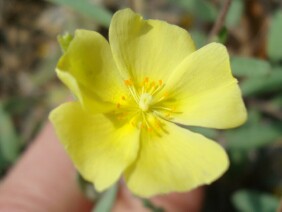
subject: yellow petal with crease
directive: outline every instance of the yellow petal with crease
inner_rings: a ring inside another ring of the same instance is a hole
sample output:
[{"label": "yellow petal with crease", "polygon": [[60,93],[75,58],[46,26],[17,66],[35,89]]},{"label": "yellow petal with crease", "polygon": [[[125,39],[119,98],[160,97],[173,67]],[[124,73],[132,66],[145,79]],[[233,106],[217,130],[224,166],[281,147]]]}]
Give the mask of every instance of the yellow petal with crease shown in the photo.
[{"label": "yellow petal with crease", "polygon": [[229,160],[223,148],[213,141],[199,134],[191,132],[172,123],[167,122],[165,129],[166,132],[161,137],[157,136],[151,132],[143,131],[141,135],[141,142],[140,151],[137,160],[126,171],[126,181],[128,186],[135,194],[146,197],[162,193],[187,191],[204,184],[209,184],[221,176],[227,169],[229,165]]},{"label": "yellow petal with crease", "polygon": [[73,102],[64,104],[52,111],[50,115],[50,119],[54,126],[57,134],[76,167],[85,179],[93,183],[98,191],[102,191],[110,186],[119,179],[122,172],[136,159],[139,146],[139,131],[135,128],[128,124],[122,125],[105,115],[101,114],[92,115],[84,111],[78,103]]},{"label": "yellow petal with crease", "polygon": [[100,99],[94,92],[92,92],[84,86],[78,83],[78,82],[70,73],[62,71],[56,68],[56,72],[59,78],[71,91],[76,97],[79,101],[82,107],[86,110],[94,114],[96,113],[107,112],[112,111],[115,106],[113,103],[109,102],[105,102]]},{"label": "yellow petal with crease", "polygon": [[240,125],[245,122],[247,115],[245,107],[242,98],[240,90],[237,84],[237,80],[233,77],[231,72],[228,53],[223,45],[215,43],[212,43],[200,49],[189,56],[178,67],[168,81],[166,87],[167,91],[175,100],[175,104],[177,113],[173,114],[173,121],[182,124],[216,128],[221,129],[235,127]]},{"label": "yellow petal with crease", "polygon": [[[83,96],[86,101],[90,98],[94,105],[98,105],[97,112],[104,112],[108,110],[104,109],[103,111],[103,107],[107,108],[107,105],[112,104],[116,104],[116,100],[128,92],[114,62],[109,44],[101,35],[93,31],[81,30],[77,30],[73,39],[64,55],[60,59],[57,66],[57,72],[59,77],[74,93],[82,102]],[[88,94],[84,92],[87,90]],[[90,106],[85,109],[91,108]]]},{"label": "yellow petal with crease", "polygon": [[115,13],[112,19],[109,31],[109,35],[110,43],[114,57],[118,67],[125,77],[133,78],[133,80],[139,83],[143,81],[145,77],[149,77],[155,80],[161,80],[165,81],[175,68],[181,61],[195,50],[194,44],[188,32],[185,30],[177,26],[171,25],[165,22],[156,20],[143,20],[141,16],[133,12],[129,9],[125,9]]}]

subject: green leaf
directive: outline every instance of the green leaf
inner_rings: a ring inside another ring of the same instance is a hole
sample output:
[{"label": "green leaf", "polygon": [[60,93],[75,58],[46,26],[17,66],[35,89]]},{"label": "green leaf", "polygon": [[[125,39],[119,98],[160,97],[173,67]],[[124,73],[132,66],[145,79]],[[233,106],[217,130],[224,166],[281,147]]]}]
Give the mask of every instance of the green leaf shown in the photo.
[{"label": "green leaf", "polygon": [[246,79],[242,82],[240,86],[243,94],[246,97],[254,95],[258,95],[275,92],[281,90],[282,88],[282,71],[272,71],[271,74],[268,75],[262,78],[250,78]]},{"label": "green leaf", "polygon": [[226,133],[227,145],[228,148],[237,149],[248,150],[257,148],[273,143],[277,139],[282,136],[282,129],[279,125],[277,126],[273,124],[265,125],[267,124],[263,124],[259,125],[255,125],[247,126]]},{"label": "green leaf", "polygon": [[182,8],[191,13],[195,16],[204,21],[211,22],[215,21],[215,20],[217,16],[217,11],[215,7],[211,2],[204,0],[168,0],[171,2],[180,5]]},{"label": "green leaf", "polygon": [[223,26],[218,33],[219,34],[214,35],[210,40],[212,42],[218,42],[224,44],[225,44],[228,38],[228,34],[229,36],[227,28],[224,26]]},{"label": "green leaf", "polygon": [[282,60],[282,44],[281,40],[282,36],[282,10],[277,11],[272,18],[268,35],[268,42],[267,46],[268,54],[271,60],[276,61]]},{"label": "green leaf", "polygon": [[278,138],[282,136],[282,128],[281,124],[273,123],[266,124],[261,122],[259,115],[259,113],[254,111],[249,111],[249,118],[247,123],[241,127],[227,132],[225,132],[225,137],[227,141],[227,148],[231,150],[250,150],[264,146],[275,142]]},{"label": "green leaf", "polygon": [[110,188],[102,194],[101,198],[97,201],[96,205],[93,211],[96,212],[111,212],[111,210],[113,206],[116,199],[116,197],[118,189],[118,185],[116,184]]},{"label": "green leaf", "polygon": [[229,149],[228,154],[231,164],[232,168],[230,169],[233,171],[235,170],[237,172],[236,175],[238,174],[238,170],[240,172],[242,172],[243,167],[247,165],[246,162],[248,159],[248,151],[242,151],[242,149],[237,149],[233,148],[235,149]]},{"label": "green leaf", "polygon": [[216,130],[208,128],[198,127],[194,127],[190,126],[188,127],[184,127],[192,131],[203,135],[210,138],[216,138],[218,134],[218,132]]},{"label": "green leaf", "polygon": [[94,202],[98,199],[99,199],[100,196],[104,194],[102,193],[100,193],[95,190],[95,188],[92,183],[91,183],[87,181],[81,176],[79,172],[77,172],[77,179],[76,177],[79,186],[81,190],[86,197]]},{"label": "green leaf", "polygon": [[142,200],[144,207],[148,208],[151,212],[164,212],[166,211],[162,208],[155,205],[151,200],[147,199],[142,199]]},{"label": "green leaf", "polygon": [[233,56],[231,59],[231,66],[233,74],[238,77],[260,77],[265,76],[270,73],[271,69],[271,67],[269,63],[267,61],[254,58],[250,58],[237,56]]},{"label": "green leaf", "polygon": [[9,162],[13,162],[18,158],[20,150],[20,146],[19,139],[14,128],[12,121],[8,113],[4,110],[3,103],[0,102],[0,154],[2,154],[3,158]]},{"label": "green leaf", "polygon": [[7,161],[1,151],[1,148],[0,151],[0,180],[2,176],[3,178],[3,174],[4,176],[7,170],[11,165],[11,163]]},{"label": "green leaf", "polygon": [[226,43],[228,36],[228,31],[226,27],[222,27],[222,28],[219,32],[217,36],[218,42],[222,43],[222,44]]},{"label": "green leaf", "polygon": [[197,49],[202,47],[206,44],[207,38],[207,37],[203,32],[196,30],[193,30],[189,31],[189,32],[192,38],[195,43]]},{"label": "green leaf", "polygon": [[60,5],[67,6],[83,15],[87,16],[87,17],[91,18],[100,24],[106,27],[109,27],[112,15],[112,13],[106,9],[98,5],[92,4],[90,1],[86,0],[79,0],[81,1],[75,0],[47,0],[49,1]]},{"label": "green leaf", "polygon": [[279,199],[274,196],[269,194],[256,191],[248,190],[238,190],[232,197],[232,202],[239,212],[273,212],[277,211],[279,204]]},{"label": "green leaf", "polygon": [[3,107],[4,110],[11,115],[20,115],[26,113],[26,110],[27,112],[29,108],[34,107],[34,103],[35,105],[37,101],[38,103],[38,97],[36,100],[36,97],[24,96],[13,96],[15,97],[10,97],[4,102]]},{"label": "green leaf", "polygon": [[204,0],[196,0],[195,7],[194,9],[197,14],[197,16],[205,21],[210,21],[212,22],[216,20],[217,16],[217,11],[215,7],[211,2]]},{"label": "green leaf", "polygon": [[271,101],[273,102],[271,102],[273,107],[276,108],[282,108],[282,95],[276,97]]},{"label": "green leaf", "polygon": [[232,28],[237,26],[242,16],[243,11],[244,7],[242,0],[233,0],[227,14],[226,18],[225,23],[228,28]]}]

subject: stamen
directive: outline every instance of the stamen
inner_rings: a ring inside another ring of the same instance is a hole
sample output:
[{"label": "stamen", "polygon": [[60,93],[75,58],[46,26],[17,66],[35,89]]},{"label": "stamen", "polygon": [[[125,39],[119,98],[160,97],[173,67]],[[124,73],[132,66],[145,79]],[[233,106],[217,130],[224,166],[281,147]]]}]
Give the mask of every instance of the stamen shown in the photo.
[{"label": "stamen", "polygon": [[155,82],[151,82],[151,85],[149,86],[154,87],[156,86],[156,83]]},{"label": "stamen", "polygon": [[171,117],[171,113],[170,112],[165,115],[166,118],[170,118]]},{"label": "stamen", "polygon": [[138,105],[139,99],[134,86],[133,87],[133,83],[131,79],[127,79],[129,80],[124,80],[125,85],[128,86],[129,90],[132,95],[132,96]]},{"label": "stamen", "polygon": [[164,127],[163,129],[164,124],[162,124],[158,117],[152,114],[147,114],[146,117],[146,121],[147,121],[149,126],[148,126],[147,130],[149,131],[147,132],[154,132],[157,136],[161,136],[161,132],[160,130],[164,131]]},{"label": "stamen", "polygon": [[149,78],[147,77],[145,77],[144,82],[147,83],[149,82]]},{"label": "stamen", "polygon": [[[137,127],[138,127],[137,124],[137,122],[140,116],[140,112],[139,111],[135,113],[134,112],[133,117],[130,122],[132,126]],[[137,113],[139,114],[136,114]]]},{"label": "stamen", "polygon": [[[159,102],[160,102],[164,100],[168,97],[168,92],[166,92],[156,101]],[[163,86],[164,88],[164,85]]]},{"label": "stamen", "polygon": [[146,114],[144,113],[142,113],[143,121],[144,121],[146,125],[145,128],[147,125],[147,129],[151,128],[150,127],[150,125],[146,117]]},{"label": "stamen", "polygon": [[155,110],[154,112],[153,110],[153,114],[154,114],[158,117],[164,118],[165,119],[169,119],[167,120],[171,119],[172,112],[169,112],[163,113],[159,111]]},{"label": "stamen", "polygon": [[117,119],[120,120],[124,119],[124,115],[120,114],[122,115],[117,116]]},{"label": "stamen", "polygon": [[159,93],[159,91],[161,91],[164,86],[165,85],[163,85],[157,86],[157,90],[156,88],[152,93],[152,95],[157,95],[155,94]]},{"label": "stamen", "polygon": [[147,94],[148,93],[152,93],[157,87],[155,82],[151,82],[148,88]]},{"label": "stamen", "polygon": [[[119,114],[116,114],[118,119],[123,119],[128,118],[129,124],[140,129],[146,130],[160,136],[165,132],[165,124],[160,120],[171,120],[173,113],[178,113],[174,105],[165,103],[165,101],[172,101],[169,96],[169,95],[166,91],[161,95],[155,96],[162,91],[165,86],[162,80],[153,80],[146,76],[140,84],[136,84],[134,80],[130,79],[124,80],[124,82],[128,89],[132,97],[126,95],[120,96],[120,102],[116,104],[118,109],[122,109]],[[132,103],[132,99],[137,103],[132,105]],[[129,106],[133,106],[129,110]]]},{"label": "stamen", "polygon": [[150,120],[148,120],[147,115],[149,114],[143,113],[142,112],[143,121],[141,125],[141,128],[144,129],[145,129],[149,132],[156,132],[154,133],[158,134],[158,131],[157,133],[155,128],[154,130],[154,128],[151,124]]},{"label": "stamen", "polygon": [[140,88],[141,92],[140,93],[141,95],[145,93],[151,94],[152,96],[156,94],[160,91],[161,91],[163,87],[164,87],[163,82],[162,80],[154,81],[152,81],[147,77],[146,76],[141,84],[141,90]]},{"label": "stamen", "polygon": [[176,107],[174,105],[173,108],[163,107],[159,106],[155,106],[153,107],[152,108],[152,109],[159,110],[163,110],[171,112],[175,112]]},{"label": "stamen", "polygon": [[124,80],[125,85],[130,86],[134,85],[133,84],[131,80],[129,78],[128,80]]}]

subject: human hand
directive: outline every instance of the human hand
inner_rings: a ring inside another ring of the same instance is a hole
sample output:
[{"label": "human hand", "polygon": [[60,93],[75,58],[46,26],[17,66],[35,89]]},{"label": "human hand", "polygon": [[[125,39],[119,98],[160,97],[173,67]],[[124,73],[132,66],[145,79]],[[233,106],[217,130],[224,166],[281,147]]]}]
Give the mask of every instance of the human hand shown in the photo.
[{"label": "human hand", "polygon": [[[78,212],[90,211],[93,206],[90,200],[86,199],[80,190],[76,180],[76,171],[68,157],[59,142],[51,125],[48,123],[15,166],[0,185],[0,211],[19,212],[17,211],[40,212]],[[187,193],[176,193],[152,198],[152,202],[170,212],[193,212],[200,211],[203,199],[203,188],[199,188]],[[121,186],[113,210],[115,212],[125,212],[130,211],[139,212],[148,211],[137,197],[135,197],[127,190],[125,186]]]}]

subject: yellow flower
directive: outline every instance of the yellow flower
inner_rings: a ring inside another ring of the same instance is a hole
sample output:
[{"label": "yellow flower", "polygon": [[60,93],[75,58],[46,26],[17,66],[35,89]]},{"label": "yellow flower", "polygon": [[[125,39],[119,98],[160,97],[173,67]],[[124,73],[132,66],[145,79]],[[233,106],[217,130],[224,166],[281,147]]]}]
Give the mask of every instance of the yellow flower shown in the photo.
[{"label": "yellow flower", "polygon": [[124,9],[114,14],[109,31],[109,43],[99,34],[93,31],[77,30],[66,51],[60,59],[56,69],[58,76],[75,95],[79,101],[66,103],[53,110],[50,114],[50,118],[62,143],[79,171],[85,179],[93,183],[98,191],[102,191],[110,186],[123,176],[129,189],[137,195],[146,197],[162,193],[177,191],[186,191],[201,185],[210,183],[220,177],[227,170],[229,163],[228,158],[222,147],[215,142],[201,135],[182,128],[177,124],[206,127],[221,129],[235,127],[243,123],[246,118],[246,112],[237,81],[232,75],[230,68],[228,53],[223,45],[216,43],[210,44],[196,51],[190,35],[183,29],[158,20],[145,20],[128,9]]}]

